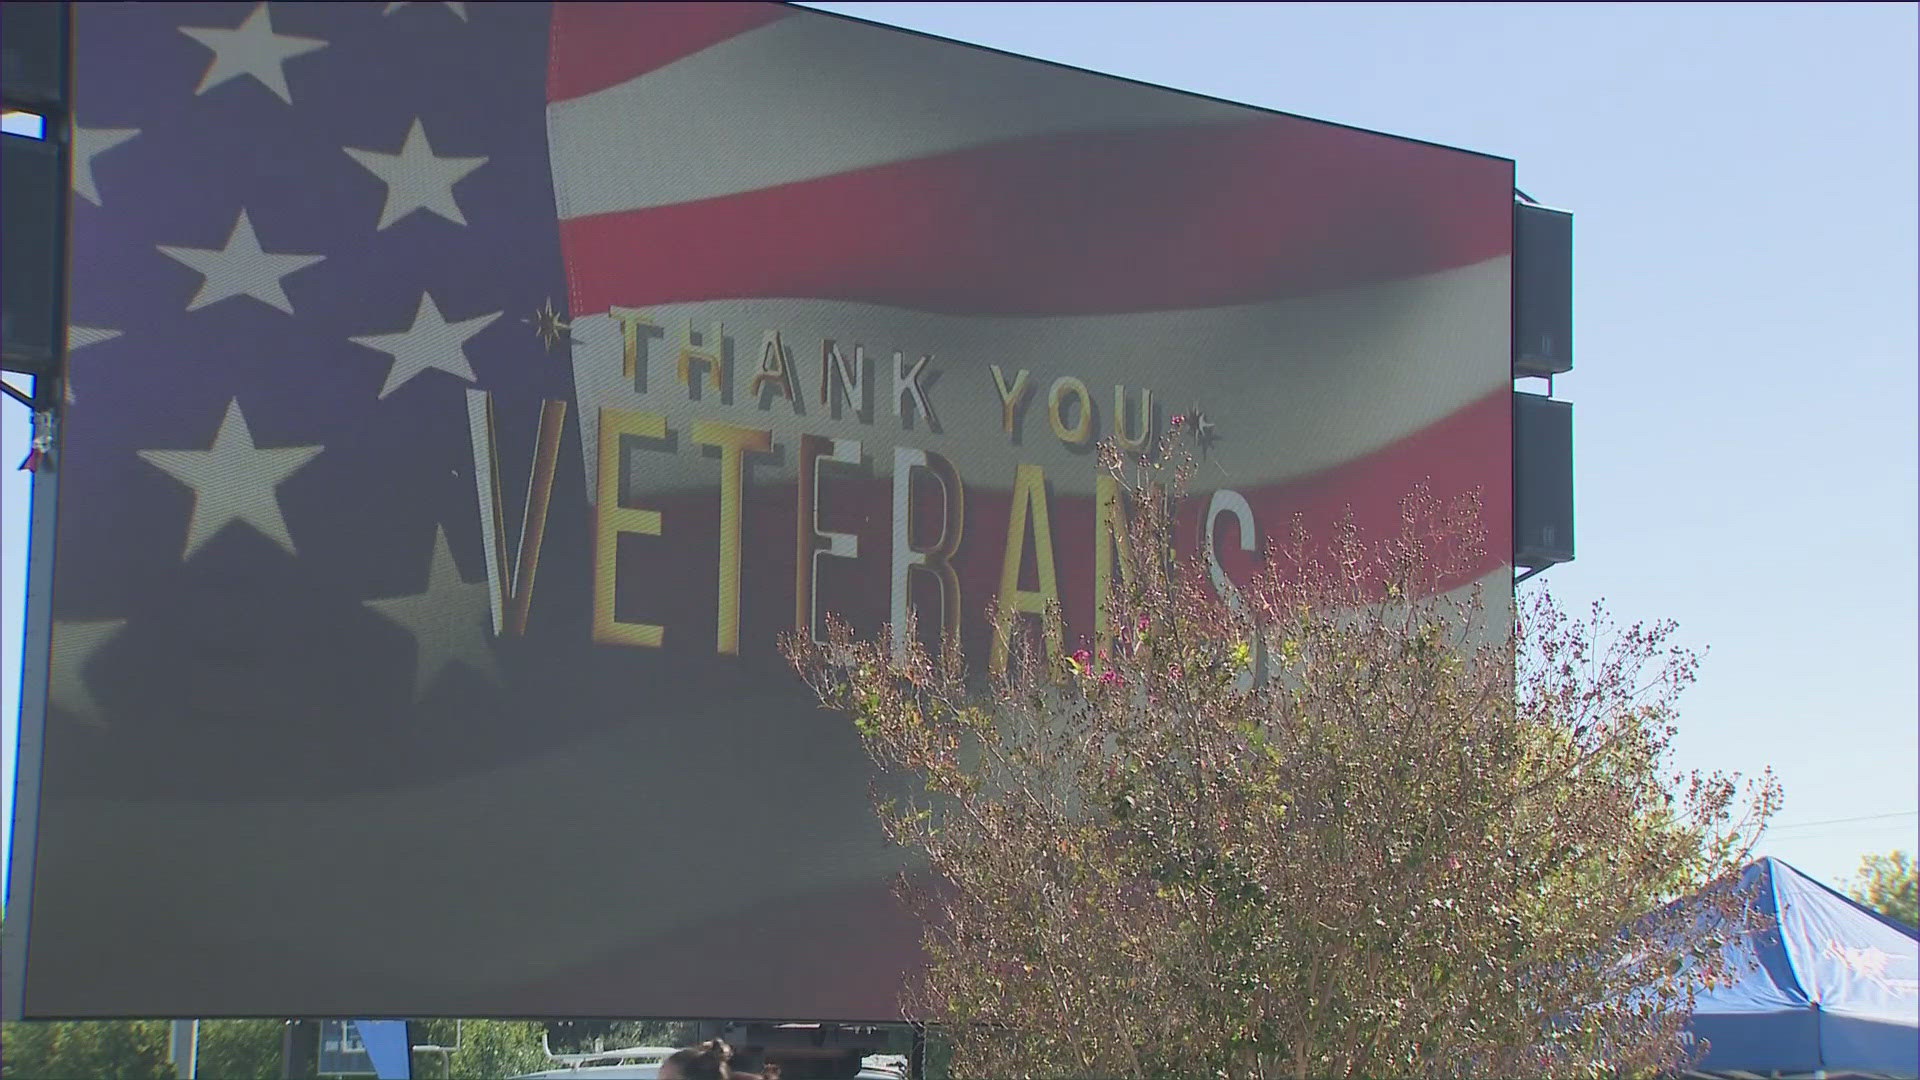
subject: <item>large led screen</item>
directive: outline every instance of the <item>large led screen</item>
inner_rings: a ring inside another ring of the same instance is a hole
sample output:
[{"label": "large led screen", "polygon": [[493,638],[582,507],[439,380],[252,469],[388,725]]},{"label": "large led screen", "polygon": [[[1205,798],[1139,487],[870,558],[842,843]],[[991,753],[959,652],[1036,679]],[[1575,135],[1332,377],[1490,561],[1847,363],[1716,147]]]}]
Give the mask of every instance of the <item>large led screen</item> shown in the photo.
[{"label": "large led screen", "polygon": [[1363,527],[1389,526],[1410,487],[1483,494],[1493,549],[1476,575],[1500,581],[1509,522],[1510,161],[1267,112],[778,5],[746,4],[78,4],[70,400],[63,413],[44,751],[28,768],[10,917],[28,1016],[451,1015],[893,1019],[920,935],[889,890],[901,867],[870,810],[874,775],[848,722],[813,706],[778,654],[778,635],[839,613],[868,635],[912,612],[929,631],[958,636],[977,671],[995,666],[988,601],[1028,613],[1057,598],[1076,640],[1096,636],[1095,585],[1112,568],[1095,449],[1187,418],[1200,459],[1200,517],[1182,542],[1214,552],[1227,582],[1253,572],[1261,538],[1352,509]]}]

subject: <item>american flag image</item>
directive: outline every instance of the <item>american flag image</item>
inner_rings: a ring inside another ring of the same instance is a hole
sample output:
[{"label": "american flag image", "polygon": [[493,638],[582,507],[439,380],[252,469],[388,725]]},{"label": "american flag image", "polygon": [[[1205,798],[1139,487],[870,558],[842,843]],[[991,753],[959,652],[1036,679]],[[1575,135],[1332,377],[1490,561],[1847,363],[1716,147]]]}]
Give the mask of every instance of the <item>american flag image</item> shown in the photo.
[{"label": "american flag image", "polygon": [[[1234,494],[1199,526],[1233,575],[1296,513],[1390,524],[1411,484],[1483,493],[1495,548],[1477,574],[1505,572],[1511,163],[1081,73],[773,3],[80,4],[76,11],[71,392],[62,430],[54,627],[26,981],[28,1015],[685,1016],[889,1020],[919,936],[888,890],[900,867],[869,811],[870,772],[852,731],[806,703],[774,648],[815,601],[874,633],[898,610],[948,602],[900,559],[932,549],[899,512],[925,498],[894,475],[920,460],[949,460],[966,501],[943,520],[968,655],[987,656],[981,612],[1006,580],[1055,591],[1078,633],[1090,633],[1097,526],[1092,442],[1189,414],[1210,437],[1202,484]],[[845,451],[845,468],[795,507],[804,438]],[[1022,468],[1041,470],[1046,541],[1017,491]]]}]

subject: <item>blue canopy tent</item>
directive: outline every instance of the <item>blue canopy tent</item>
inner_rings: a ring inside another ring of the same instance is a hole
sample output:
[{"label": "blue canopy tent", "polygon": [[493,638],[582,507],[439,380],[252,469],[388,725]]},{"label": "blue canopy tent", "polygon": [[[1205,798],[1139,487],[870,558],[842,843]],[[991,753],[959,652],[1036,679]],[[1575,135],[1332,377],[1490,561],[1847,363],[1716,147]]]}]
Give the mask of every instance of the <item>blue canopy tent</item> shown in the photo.
[{"label": "blue canopy tent", "polygon": [[1775,858],[1765,858],[1748,867],[1740,880],[1775,927],[1748,937],[1734,953],[1734,979],[1698,996],[1691,1031],[1709,1042],[1709,1049],[1690,1075],[1782,1077],[1819,1076],[1920,1077],[1920,968],[1916,929],[1880,915]]}]

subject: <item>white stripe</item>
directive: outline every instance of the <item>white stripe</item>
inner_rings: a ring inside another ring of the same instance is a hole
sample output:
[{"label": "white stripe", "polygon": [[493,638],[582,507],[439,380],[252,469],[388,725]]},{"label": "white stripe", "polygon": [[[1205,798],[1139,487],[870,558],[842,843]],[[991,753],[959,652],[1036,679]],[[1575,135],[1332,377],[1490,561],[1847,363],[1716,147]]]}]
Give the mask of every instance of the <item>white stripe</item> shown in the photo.
[{"label": "white stripe", "polygon": [[1028,135],[1243,120],[1259,115],[1250,109],[1183,95],[806,13],[796,13],[613,87],[549,107],[548,125],[556,202],[562,219],[728,195]]},{"label": "white stripe", "polygon": [[[1196,405],[1217,423],[1220,438],[1196,483],[1200,488],[1247,487],[1299,477],[1357,458],[1418,431],[1510,383],[1508,360],[1509,261],[1503,257],[1472,266],[1387,284],[1252,305],[1103,316],[1017,317],[952,316],[857,303],[786,299],[725,300],[663,305],[643,312],[664,330],[647,347],[644,394],[623,378],[621,328],[606,314],[575,317],[574,373],[589,498],[595,490],[599,409],[614,408],[666,413],[672,430],[699,416],[771,430],[776,444],[791,447],[800,432],[865,441],[877,475],[890,475],[893,445],[915,446],[948,456],[968,484],[1006,490],[1019,463],[1040,464],[1060,493],[1091,494],[1097,473],[1093,454],[1062,444],[1047,424],[1047,388],[1063,374],[1085,380],[1096,407],[1095,441],[1112,434],[1114,384],[1127,386],[1131,414],[1140,387],[1151,389],[1160,424]],[[733,356],[733,400],[693,400],[677,378],[677,357],[690,323],[703,333],[716,321],[724,324]],[[823,339],[834,339],[845,356],[864,345],[874,389],[871,423],[847,413],[836,420],[818,397]],[[683,444],[678,454],[635,450],[634,478],[640,489],[657,492],[713,486],[718,474],[714,463]],[[924,385],[942,428],[905,430],[892,405],[895,349],[912,361],[927,352],[938,378]],[[804,416],[776,395],[763,404],[746,396],[767,333],[777,331],[790,351]],[[1032,372],[1018,446],[1006,436],[991,366]],[[794,475],[792,448],[781,459],[756,466],[755,477],[784,479]]]},{"label": "white stripe", "polygon": [[[870,883],[882,890],[902,860],[872,825],[865,760],[851,743],[804,757],[804,771],[753,761],[755,799],[714,799],[714,780],[701,770],[635,764],[637,755],[657,760],[662,730],[694,731],[713,721],[635,704],[617,724],[537,749],[486,771],[398,790],[209,806],[198,800],[50,799],[46,819],[66,851],[85,851],[92,866],[113,868],[109,880],[157,883],[160,895],[141,899],[127,892],[92,909],[107,938],[162,920],[229,949],[252,942],[299,965],[410,987],[408,972],[433,971],[480,991],[603,959],[650,936],[744,914],[757,903]],[[701,805],[698,827],[717,838],[784,836],[806,829],[806,843],[774,844],[756,854],[754,887],[712,889],[738,871],[738,852],[729,843],[689,845],[687,806]],[[41,897],[98,897],[101,877],[68,861],[45,876]],[[392,893],[393,904],[342,906],[319,883],[344,879]],[[786,698],[776,705],[764,695],[754,699],[764,723],[803,727],[818,714]],[[502,883],[500,858],[508,851],[540,868],[534,879]],[[467,891],[510,894],[511,900],[447,908],[446,895]],[[302,938],[285,928],[324,926],[334,934]],[[404,1003],[368,1002],[370,1009],[404,1014]],[[703,883],[699,889],[662,887],[668,878]],[[540,920],[532,933],[510,929],[528,917]],[[778,759],[792,761],[795,739],[787,738]]]},{"label": "white stripe", "polygon": [[[209,805],[201,800],[48,799],[43,835],[62,841],[43,848],[41,896],[89,904],[91,948],[150,956],[155,922],[192,931],[162,938],[160,951],[194,939],[233,949],[252,941],[284,967],[322,967],[338,977],[411,988],[421,970],[470,985],[476,999],[542,974],[595,963],[660,932],[710,926],[713,919],[747,914],[753,903],[869,883],[879,890],[900,866],[898,851],[883,844],[865,804],[869,776],[864,759],[837,735],[793,769],[795,738],[775,735],[776,748],[747,756],[734,782],[760,798],[715,799],[710,775],[661,758],[662,731],[711,730],[714,716],[658,714],[641,693],[627,708],[626,722],[471,775],[391,791]],[[712,707],[761,717],[770,731],[807,731],[829,722],[787,698],[756,697]],[[730,838],[803,836],[804,842],[761,844],[753,865],[757,888],[672,888],[663,881],[723,882],[739,872]],[[1492,642],[1510,626],[1511,570],[1502,568],[1482,579],[1489,618],[1482,642]],[[383,903],[341,905],[330,888],[345,880],[379,888]],[[462,892],[509,895],[512,902],[447,905],[446,896]],[[392,999],[360,1002],[366,1011],[404,1014],[410,1004],[396,988]],[[695,825],[721,843],[689,843],[687,807],[701,808]],[[582,853],[638,852],[642,855],[574,862]],[[331,927],[327,935],[289,935],[286,927]],[[156,883],[146,892],[109,886],[123,880]],[[770,943],[774,959],[786,964],[792,955],[784,943]],[[503,859],[525,871],[503,880]]]}]

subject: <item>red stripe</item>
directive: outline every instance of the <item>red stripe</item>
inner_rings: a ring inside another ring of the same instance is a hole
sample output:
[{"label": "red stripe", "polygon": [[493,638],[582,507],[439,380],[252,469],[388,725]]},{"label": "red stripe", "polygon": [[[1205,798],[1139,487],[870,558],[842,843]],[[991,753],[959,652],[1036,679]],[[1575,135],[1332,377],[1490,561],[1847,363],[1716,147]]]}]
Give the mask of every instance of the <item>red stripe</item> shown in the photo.
[{"label": "red stripe", "polygon": [[610,307],[738,297],[789,297],[860,301],[944,313],[1055,315],[1129,312],[1237,304],[1401,278],[1479,262],[1510,250],[1510,163],[1278,116],[1237,124],[1032,137],[698,202],[564,220],[561,234],[578,315]]},{"label": "red stripe", "polygon": [[[1294,515],[1299,514],[1311,537],[1329,539],[1334,525],[1350,509],[1361,536],[1377,540],[1395,536],[1402,527],[1402,501],[1419,484],[1426,483],[1434,497],[1445,500],[1478,491],[1482,526],[1485,531],[1482,556],[1461,574],[1440,583],[1442,590],[1462,587],[1512,562],[1511,392],[1503,388],[1432,425],[1371,454],[1275,487],[1243,491],[1253,509],[1257,528],[1274,541],[1286,541]],[[1223,567],[1235,581],[1246,581],[1264,564],[1264,551],[1244,555],[1238,550],[1237,526],[1222,522],[1226,534],[1215,536]],[[1194,520],[1184,533],[1198,550],[1200,504],[1190,508]]]},{"label": "red stripe", "polygon": [[650,2],[644,3],[564,2],[553,5],[548,92],[550,102],[564,101],[614,86],[728,39],[787,16],[791,9],[779,4],[751,2]]}]

